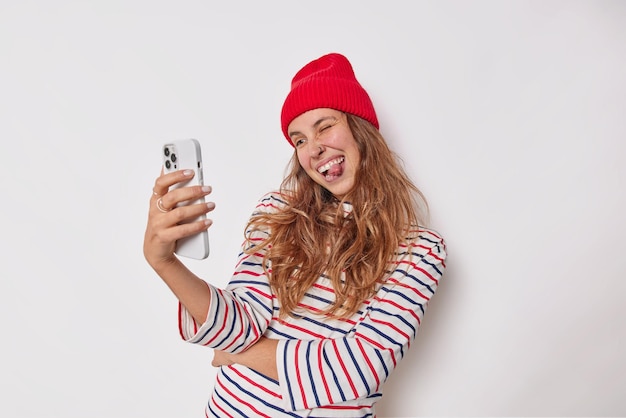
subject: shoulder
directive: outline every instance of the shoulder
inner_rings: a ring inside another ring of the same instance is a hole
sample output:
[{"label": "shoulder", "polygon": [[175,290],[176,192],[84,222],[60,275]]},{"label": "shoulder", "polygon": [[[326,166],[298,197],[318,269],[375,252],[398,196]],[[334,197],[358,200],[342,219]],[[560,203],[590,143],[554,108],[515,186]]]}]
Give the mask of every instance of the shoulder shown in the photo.
[{"label": "shoulder", "polygon": [[255,207],[254,214],[276,213],[282,210],[288,206],[286,196],[278,191],[271,191],[266,193],[258,199]]},{"label": "shoulder", "polygon": [[446,244],[442,235],[434,229],[422,227],[418,227],[411,231],[410,237],[407,240],[403,246],[406,246],[409,253],[412,253],[421,257],[434,257],[442,263],[446,260],[447,254]]}]

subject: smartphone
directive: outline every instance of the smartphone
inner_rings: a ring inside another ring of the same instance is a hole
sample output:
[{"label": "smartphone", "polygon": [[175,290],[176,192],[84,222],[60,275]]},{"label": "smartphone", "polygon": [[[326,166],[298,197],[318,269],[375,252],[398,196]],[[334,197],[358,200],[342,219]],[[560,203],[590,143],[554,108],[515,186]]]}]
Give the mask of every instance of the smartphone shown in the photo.
[{"label": "smartphone", "polygon": [[[188,186],[203,185],[203,171],[201,147],[199,141],[192,138],[165,143],[162,147],[163,168],[165,173],[186,169],[193,170],[195,174],[192,179],[186,182],[174,185],[170,189]],[[194,259],[204,259],[208,257],[209,253],[209,240],[208,231],[206,230],[199,233],[181,239],[176,242],[175,252],[177,255]],[[194,204],[205,203],[204,197],[196,200],[182,202],[177,206]],[[205,215],[184,221],[185,222],[193,222],[206,219]]]}]

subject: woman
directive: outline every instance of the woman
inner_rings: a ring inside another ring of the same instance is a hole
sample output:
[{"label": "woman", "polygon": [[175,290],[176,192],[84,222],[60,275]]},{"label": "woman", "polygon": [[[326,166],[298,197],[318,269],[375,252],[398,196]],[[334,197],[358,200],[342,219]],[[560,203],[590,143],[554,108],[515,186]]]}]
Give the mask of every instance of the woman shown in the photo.
[{"label": "woman", "polygon": [[[145,259],[179,298],[179,326],[182,337],[189,342],[214,348],[213,366],[220,366],[211,398],[206,408],[206,416],[287,417],[311,416],[375,417],[375,403],[382,397],[382,386],[409,348],[444,270],[446,254],[444,241],[435,231],[424,228],[420,209],[426,209],[425,200],[395,159],[378,130],[378,121],[370,98],[355,77],[351,63],[342,55],[332,52],[308,63],[295,76],[281,113],[282,132],[294,150],[290,171],[278,191],[266,194],[260,200],[246,228],[246,237],[233,275],[226,289],[215,288],[190,272],[173,253],[175,240],[210,227],[210,221],[177,226],[178,221],[210,212],[215,204],[176,208],[178,202],[208,195],[211,190],[191,187],[168,191],[172,185],[189,179],[184,171],[159,176],[155,183],[144,244]],[[159,198],[163,207],[173,209],[165,213],[156,206]]]}]

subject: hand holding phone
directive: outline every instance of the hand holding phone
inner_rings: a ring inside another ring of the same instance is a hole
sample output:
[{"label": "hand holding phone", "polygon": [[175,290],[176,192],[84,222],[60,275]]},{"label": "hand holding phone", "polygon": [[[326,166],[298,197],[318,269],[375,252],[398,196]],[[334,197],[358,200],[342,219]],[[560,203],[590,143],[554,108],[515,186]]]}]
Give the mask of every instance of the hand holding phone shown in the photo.
[{"label": "hand holding phone", "polygon": [[[184,183],[179,183],[171,187],[171,189],[188,186],[203,185],[203,175],[202,156],[200,143],[195,139],[191,138],[169,142],[163,145],[162,150],[164,173],[187,169],[195,171],[192,179]],[[180,239],[176,243],[175,253],[180,256],[196,259],[204,259],[208,257],[209,253],[209,244],[208,231],[205,230],[199,233]],[[178,205],[185,205],[205,203],[204,197],[191,201],[183,202]],[[193,222],[203,220],[207,217],[203,215],[196,218],[183,221],[185,222]]]}]

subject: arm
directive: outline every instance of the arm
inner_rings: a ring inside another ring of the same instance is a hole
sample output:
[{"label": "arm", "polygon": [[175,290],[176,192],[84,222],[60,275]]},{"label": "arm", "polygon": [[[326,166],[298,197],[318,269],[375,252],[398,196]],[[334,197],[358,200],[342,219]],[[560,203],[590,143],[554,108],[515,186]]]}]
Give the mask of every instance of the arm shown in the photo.
[{"label": "arm", "polygon": [[[248,253],[246,246],[267,238],[268,231],[247,231],[251,244],[244,240],[233,275],[226,289],[220,289],[208,284],[211,302],[204,322],[197,321],[192,313],[181,303],[179,314],[179,328],[182,338],[191,343],[199,344],[230,353],[238,353],[244,351],[260,339],[274,314],[274,300],[267,276],[263,268],[265,250],[260,249],[252,253]],[[262,198],[258,203],[255,211],[269,211],[281,204],[275,195],[271,193]]]},{"label": "arm", "polygon": [[[396,269],[368,306],[362,319],[347,337],[332,339],[302,340],[271,340],[263,338],[244,352],[237,354],[215,352],[214,366],[242,364],[280,382],[284,399],[292,410],[335,404],[367,396],[376,392],[398,364],[415,337],[429,299],[433,296],[445,268],[445,242],[431,231],[423,231],[423,238],[410,247],[405,248],[404,255],[396,261]],[[414,255],[411,261],[408,256],[409,252]]]},{"label": "arm", "polygon": [[215,351],[212,363],[213,367],[226,366],[234,364],[239,364],[250,368],[272,379],[279,380],[278,370],[276,363],[276,351],[279,340],[261,337],[257,342],[246,350],[237,354],[233,354],[221,351]]},{"label": "arm", "polygon": [[416,335],[429,300],[434,294],[445,268],[446,251],[443,239],[431,231],[424,230],[409,247],[401,247],[395,263],[395,269],[366,307],[362,318],[346,337],[336,339],[298,340],[280,340],[277,346],[277,364],[281,389],[285,402],[294,410],[330,405],[365,397],[377,392],[402,359]]},{"label": "arm", "polygon": [[[211,188],[198,186],[180,188],[169,192],[171,186],[178,183],[187,181],[195,174],[190,169],[166,174],[158,177],[153,188],[143,246],[144,256],[150,265],[197,321],[204,322],[210,303],[210,294],[206,283],[186,268],[183,264],[174,254],[175,244],[178,239],[206,230],[211,224],[211,220],[178,225],[181,220],[198,216],[210,212],[215,206],[213,202],[188,206],[176,207],[179,202],[187,200],[193,200],[207,195],[211,192]],[[173,208],[166,212],[161,212],[156,205],[160,198],[163,208]]]}]

